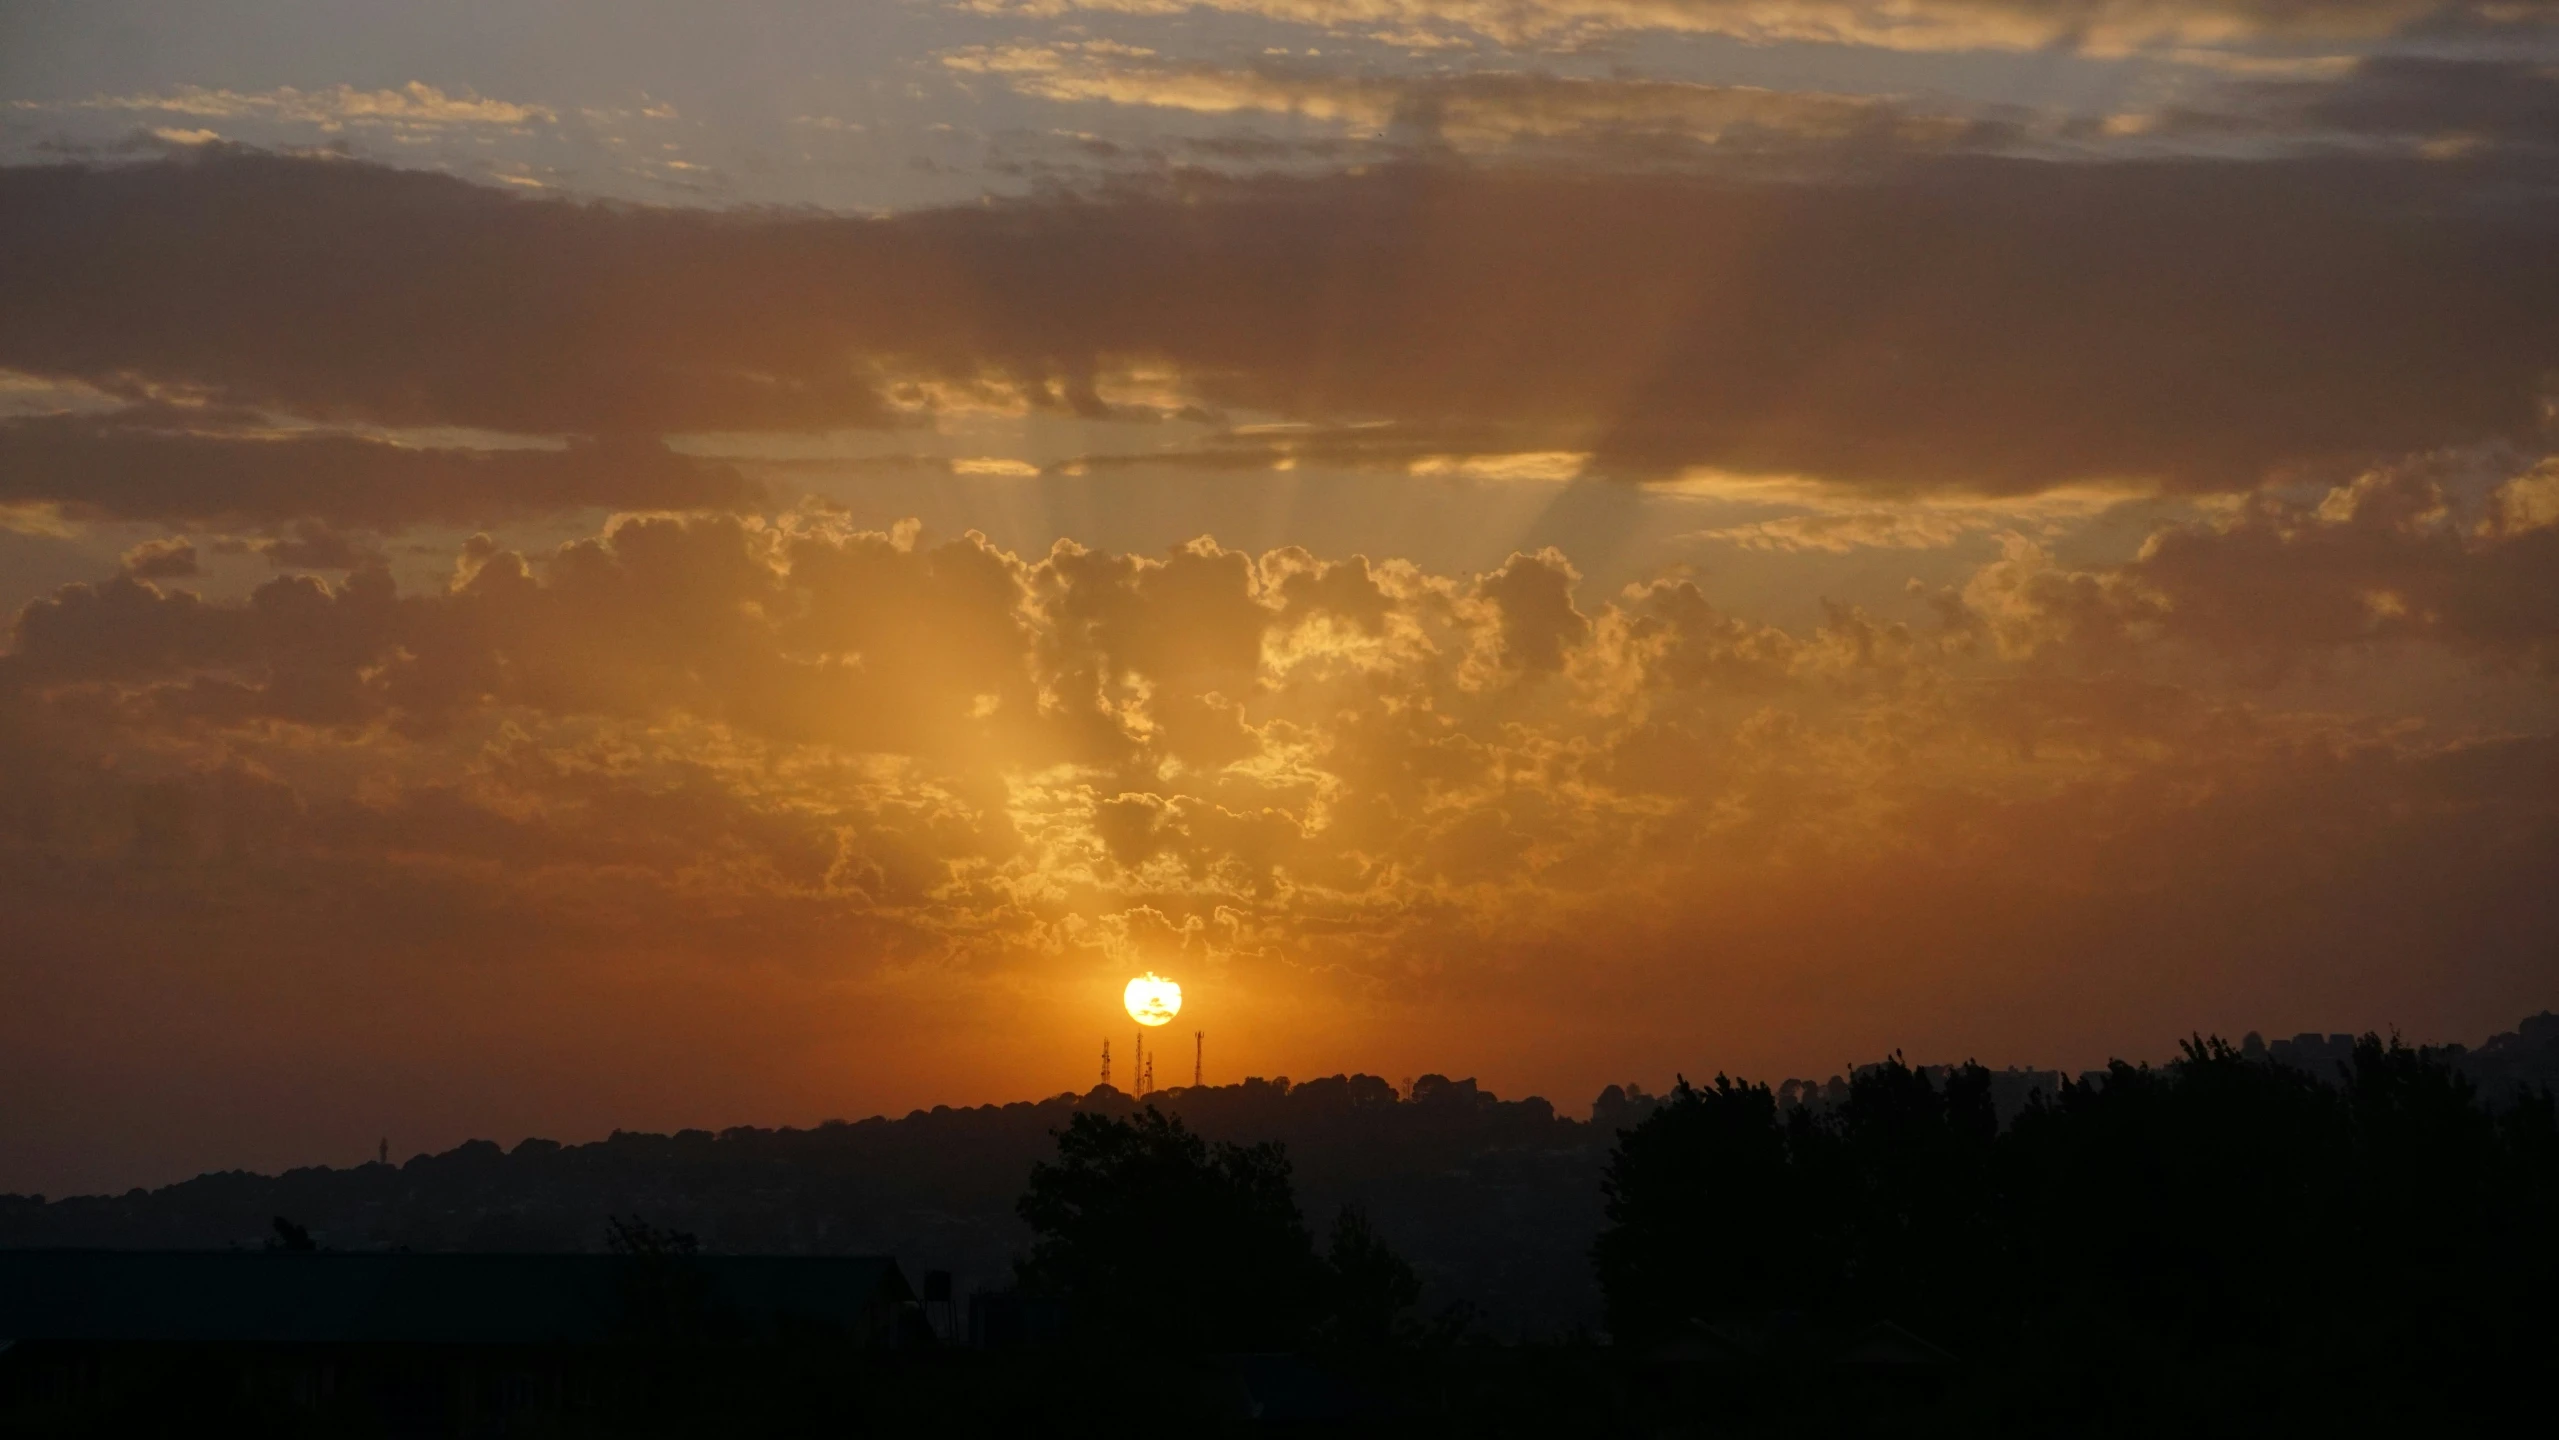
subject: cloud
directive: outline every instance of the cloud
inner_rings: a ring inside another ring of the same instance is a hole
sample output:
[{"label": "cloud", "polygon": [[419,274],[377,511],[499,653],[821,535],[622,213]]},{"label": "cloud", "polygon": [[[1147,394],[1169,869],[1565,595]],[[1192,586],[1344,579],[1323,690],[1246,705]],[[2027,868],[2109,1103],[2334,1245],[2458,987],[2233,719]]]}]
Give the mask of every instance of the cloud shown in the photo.
[{"label": "cloud", "polygon": [[1035,476],[1040,473],[1038,466],[1012,457],[957,457],[949,462],[950,471],[955,475],[974,476],[1001,476],[1019,478]]},{"label": "cloud", "polygon": [[2311,497],[2261,492],[2217,518],[2162,527],[2127,564],[2082,571],[2058,566],[2042,548],[2012,535],[2004,559],[1975,575],[1964,597],[2011,655],[2061,648],[2118,653],[2130,637],[2184,642],[2277,676],[2336,651],[2417,642],[2501,661],[2550,666],[2559,656],[2559,511],[2550,499],[2559,462],[2490,451],[2415,457],[2377,468]]},{"label": "cloud", "polygon": [[2465,517],[2457,488],[2471,464],[2448,457],[2376,469],[2326,493],[2314,507],[2261,496],[2225,525],[2177,527],[2154,536],[2127,571],[2129,579],[2164,604],[2166,631],[2231,651],[2280,656],[2286,651],[2394,640],[2425,640],[2461,649],[2549,662],[2559,659],[2559,533],[2542,520],[2540,499],[2554,462],[2546,459],[2494,484],[2481,519]]},{"label": "cloud", "polygon": [[[887,423],[874,369],[846,352],[843,313],[825,308],[788,322],[804,267],[764,268],[800,227],[679,212],[616,211],[529,199],[444,179],[343,162],[208,153],[168,167],[17,169],[0,176],[9,197],[8,237],[35,265],[10,269],[7,350],[46,357],[27,372],[112,379],[132,373],[204,384],[221,399],[321,420],[361,419],[389,425],[463,425],[527,435]],[[135,245],[121,256],[97,250],[100,244]],[[854,256],[821,259],[821,273]]]},{"label": "cloud", "polygon": [[1658,486],[1663,491],[1711,500],[1749,512],[1779,511],[1773,516],[1698,530],[1683,538],[1723,543],[1754,551],[1844,554],[1861,549],[1939,550],[1973,537],[2012,532],[2049,538],[2069,532],[2122,507],[2157,498],[2149,487],[2092,485],[2058,487],[2032,494],[2001,497],[1913,495],[1880,506],[1870,494],[1797,476],[1748,476],[1696,469]]},{"label": "cloud", "polygon": [[2546,458],[2530,470],[2505,481],[2492,495],[2494,514],[2488,525],[2495,532],[2514,535],[2559,525],[2559,458]]},{"label": "cloud", "polygon": [[430,522],[474,527],[577,509],[736,509],[760,501],[762,489],[727,466],[682,457],[651,441],[622,439],[502,449],[400,444],[383,437],[315,429],[254,428],[239,417],[144,404],[101,413],[48,415],[0,424],[0,504],[43,505],[72,520],[264,525],[300,518],[389,531]]},{"label": "cloud", "polygon": [[2392,150],[2439,163],[2506,154],[2528,164],[2546,163],[2559,117],[2559,32],[2520,31],[2469,38],[2450,53],[2386,53],[2367,55],[2306,74],[2240,79],[2226,86],[2205,88],[2169,105],[2108,115],[2093,126],[2077,118],[2060,127],[2076,144],[2111,138],[2150,150],[2237,148],[2262,154]]},{"label": "cloud", "polygon": [[256,548],[276,569],[334,570],[353,571],[386,563],[380,551],[363,538],[345,534],[323,523],[306,520],[297,524],[289,535],[264,542]]},{"label": "cloud", "polygon": [[1475,592],[1499,613],[1498,652],[1502,665],[1532,672],[1560,671],[1570,650],[1589,636],[1591,622],[1575,608],[1571,596],[1579,577],[1562,553],[1550,550],[1535,556],[1515,555],[1500,569],[1478,581]]},{"label": "cloud", "polygon": [[121,559],[124,573],[139,580],[160,580],[189,577],[198,573],[198,556],[193,544],[182,537],[145,542],[128,550]]},{"label": "cloud", "polygon": [[1096,102],[1224,115],[1247,111],[1292,116],[1402,144],[1487,153],[1547,142],[1626,144],[1652,140],[1731,149],[1847,142],[1931,148],[2005,138],[2005,130],[1955,114],[1919,114],[1881,97],[1638,79],[1592,79],[1497,71],[1428,76],[1357,75],[1311,68],[1304,62],[1239,69],[1169,60],[1149,51],[1064,41],[1052,46],[970,47],[941,55],[949,69],[993,77],[1018,93],[1061,102]]},{"label": "cloud", "polygon": [[1482,455],[1426,455],[1412,461],[1407,472],[1417,477],[1432,478],[1458,477],[1481,480],[1560,483],[1578,478],[1592,458],[1588,452],[1551,451]]},{"label": "cloud", "polygon": [[[1618,75],[1599,77],[1485,69],[1421,73],[1366,70],[1350,55],[1265,58],[1247,67],[1224,66],[1101,41],[964,47],[938,56],[945,68],[998,81],[1018,94],[1065,103],[1098,103],[1221,116],[1283,116],[1334,132],[1334,141],[1293,141],[1309,154],[1358,142],[1371,158],[1452,154],[1581,166],[1731,165],[1783,156],[1796,166],[1905,153],[2002,153],[2085,160],[2102,156],[2249,155],[2261,160],[2389,143],[2431,160],[2501,149],[2543,152],[2559,127],[2559,50],[2540,32],[2510,27],[2470,40],[2465,54],[2380,53],[2319,58],[2222,56],[2210,77],[2170,87],[2118,86],[2120,94],[2158,93],[2164,103],[2109,113],[1882,93],[1856,94]],[[1285,151],[1292,142],[1266,135],[1262,142]]]},{"label": "cloud", "polygon": [[2446,59],[2418,56],[2368,57],[2333,85],[2281,87],[2264,96],[2279,108],[2289,101],[2300,124],[2333,134],[2397,136],[2431,145],[2435,154],[2460,154],[2493,145],[2511,145],[2546,152],[2559,141],[2559,61],[2548,55],[2536,59]]},{"label": "cloud", "polygon": [[[2373,586],[2404,592],[2404,619],[2453,647],[2548,644],[2559,617],[2519,609],[2553,526],[2461,536],[2422,521],[2423,484],[2392,474],[2319,511],[2252,509],[2221,529],[2163,528],[2136,560],[2106,573],[2070,572],[2020,540],[1962,594],[1963,624],[1931,631],[1835,605],[1817,629],[1793,633],[1720,612],[1688,581],[1655,581],[1594,604],[1568,557],[1549,549],[1471,577],[1284,550],[1256,558],[1202,540],[1149,559],[1061,545],[1035,560],[969,538],[934,546],[803,518],[631,518],[535,560],[475,540],[442,590],[402,595],[385,571],[332,531],[302,528],[291,560],[347,578],[277,577],[235,602],[161,589],[177,547],[139,550],[115,579],[66,587],[19,614],[0,671],[0,714],[69,755],[159,755],[197,773],[244,765],[334,805],[369,804],[347,786],[369,755],[390,795],[459,787],[516,824],[607,825],[612,845],[666,846],[672,884],[693,843],[650,828],[646,805],[674,782],[788,845],[718,883],[760,893],[769,867],[794,891],[954,942],[989,925],[1095,920],[1140,901],[1174,916],[1259,904],[1266,924],[1397,928],[1443,904],[1571,906],[1625,886],[1669,885],[1724,845],[1830,848],[1908,842],[1899,821],[1847,797],[1955,784],[2014,800],[2055,777],[2005,764],[2007,707],[2034,689],[2057,646],[2135,674],[2170,645],[2219,642],[2243,603],[2290,598],[2247,642],[2344,643],[2371,635]],[[2277,736],[2211,730],[2215,700],[2202,693],[2079,729],[2092,756],[2171,739],[2177,765],[2248,755]],[[1465,899],[1468,885],[1507,866],[1527,889]],[[1144,873],[1163,857],[1180,859],[1180,883]],[[1995,656],[1975,649],[1972,625],[1998,635]],[[521,757],[491,772],[491,744]]]},{"label": "cloud", "polygon": [[2536,434],[2559,355],[2559,277],[2541,260],[2559,236],[2559,210],[2495,170],[2395,160],[2058,164],[1916,158],[1833,181],[1415,166],[1305,180],[1183,181],[1167,189],[857,219],[597,208],[346,164],[212,153],[161,163],[0,171],[0,239],[19,260],[0,281],[0,367],[108,385],[136,375],[311,419],[552,434],[896,427],[930,418],[931,397],[989,386],[1059,414],[1103,413],[1097,378],[1138,365],[1180,375],[1203,407],[1314,424],[1345,458],[1364,451],[1401,471],[1428,455],[1588,454],[1590,476],[1669,476],[1691,468],[1809,476],[1875,490],[2017,493],[2082,482],[2246,490],[2272,470]]},{"label": "cloud", "polygon": [[548,107],[456,94],[413,80],[402,87],[367,91],[342,84],[306,92],[290,86],[260,93],[187,85],[163,93],[97,97],[71,102],[16,101],[15,107],[23,110],[74,109],[166,114],[207,120],[256,119],[311,125],[330,132],[349,125],[394,127],[488,126],[513,128],[557,122],[558,114]]},{"label": "cloud", "polygon": [[1844,513],[1781,517],[1695,532],[1698,539],[1723,541],[1749,549],[1777,551],[1817,551],[1839,554],[1862,548],[1903,549],[1934,549],[1949,546],[1984,527],[1925,510],[1889,509]]},{"label": "cloud", "polygon": [[993,13],[1051,16],[1076,11],[1164,16],[1201,8],[1338,31],[1367,32],[1392,45],[1396,32],[1471,34],[1514,47],[1572,46],[1610,35],[1646,31],[1720,35],[1757,43],[1789,41],[1862,45],[1922,51],[2070,49],[2102,54],[2158,49],[2242,47],[2263,42],[2342,45],[2369,42],[2413,22],[2451,12],[2542,11],[2537,0],[2518,6],[2444,6],[2440,0],[2340,0],[2314,6],[2279,0],[1933,0],[1920,6],[1876,0],[1532,0],[976,0],[967,7]]}]

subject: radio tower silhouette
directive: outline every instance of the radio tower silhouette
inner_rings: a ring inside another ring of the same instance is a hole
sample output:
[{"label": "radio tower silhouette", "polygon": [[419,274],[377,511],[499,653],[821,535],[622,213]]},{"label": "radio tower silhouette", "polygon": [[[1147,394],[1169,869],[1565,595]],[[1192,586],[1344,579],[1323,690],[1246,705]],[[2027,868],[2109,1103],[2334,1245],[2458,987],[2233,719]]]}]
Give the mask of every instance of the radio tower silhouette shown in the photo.
[{"label": "radio tower silhouette", "polygon": [[1152,1075],[1154,1059],[1150,1054],[1145,1061],[1141,1085],[1140,1094],[1152,1093],[1153,1083]]},{"label": "radio tower silhouette", "polygon": [[1195,1031],[1195,1062],[1193,1088],[1200,1088],[1203,1083],[1204,1031]]},{"label": "radio tower silhouette", "polygon": [[1143,1033],[1142,1029],[1136,1036],[1131,1069],[1134,1089],[1133,1093],[1141,1096],[1146,1093],[1145,1082],[1145,1054],[1143,1042]]},{"label": "radio tower silhouette", "polygon": [[1110,1043],[1106,1037],[1102,1044],[1100,1084],[1107,1088],[1111,1082],[1111,1066]]}]

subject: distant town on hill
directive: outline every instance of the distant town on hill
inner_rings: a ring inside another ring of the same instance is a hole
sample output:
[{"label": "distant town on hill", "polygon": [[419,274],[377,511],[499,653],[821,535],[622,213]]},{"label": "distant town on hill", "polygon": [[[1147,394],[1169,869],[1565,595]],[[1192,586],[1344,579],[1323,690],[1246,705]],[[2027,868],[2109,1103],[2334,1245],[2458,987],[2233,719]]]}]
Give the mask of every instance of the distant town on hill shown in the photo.
[{"label": "distant town on hill", "polygon": [[[1580,1118],[1560,1114],[1545,1098],[1501,1099],[1470,1080],[1425,1075],[1404,1091],[1373,1075],[1338,1075],[1294,1084],[1283,1077],[1131,1095],[1108,1086],[1046,1099],[792,1128],[623,1132],[580,1146],[529,1138],[508,1151],[484,1139],[401,1163],[302,1168],[271,1176],[229,1171],[117,1196],[0,1196],[0,1247],[259,1248],[285,1216],[322,1249],[519,1252],[601,1251],[616,1216],[692,1233],[708,1253],[893,1255],[913,1274],[948,1270],[962,1292],[1004,1288],[1029,1236],[1014,1209],[1032,1166],[1054,1151],[1053,1135],[1079,1112],[1127,1114],[1152,1104],[1210,1138],[1285,1144],[1304,1212],[1314,1222],[1356,1203],[1423,1277],[1425,1313],[1459,1313],[1493,1336],[1559,1336],[1600,1325],[1601,1301],[1590,1250],[1603,1222],[1602,1177],[1619,1132],[1640,1122],[1659,1101],[1640,1086],[1608,1086]],[[2493,1109],[2532,1089],[2559,1088],[2559,1016],[2545,1011],[2477,1047],[2437,1046]],[[2334,1081],[2352,1052],[2353,1036],[2308,1034],[2270,1042],[2249,1034],[2240,1052]],[[2066,1083],[2061,1072],[2013,1068],[1991,1074],[2001,1123]],[[1846,1095],[1846,1076],[1777,1085],[1780,1105],[1824,1110]]]}]

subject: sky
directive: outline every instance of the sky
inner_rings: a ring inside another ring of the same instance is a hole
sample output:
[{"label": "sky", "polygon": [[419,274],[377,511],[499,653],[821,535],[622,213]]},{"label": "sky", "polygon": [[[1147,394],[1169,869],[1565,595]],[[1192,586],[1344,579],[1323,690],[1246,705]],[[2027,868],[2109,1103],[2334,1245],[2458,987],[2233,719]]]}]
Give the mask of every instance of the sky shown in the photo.
[{"label": "sky", "polygon": [[1120,988],[1150,970],[1184,985],[1158,1082],[1204,1032],[1205,1076],[1450,1073],[1578,1111],[1609,1082],[1829,1075],[1882,1055],[2070,1068],[2168,1056],[2182,1035],[2374,1029],[2472,1043],[2559,998],[2559,3],[2537,0],[528,0],[501,3],[0,0],[0,1082],[0,1189],[64,1194],[537,1135],[795,1123],[1082,1090],[1133,1039]]}]

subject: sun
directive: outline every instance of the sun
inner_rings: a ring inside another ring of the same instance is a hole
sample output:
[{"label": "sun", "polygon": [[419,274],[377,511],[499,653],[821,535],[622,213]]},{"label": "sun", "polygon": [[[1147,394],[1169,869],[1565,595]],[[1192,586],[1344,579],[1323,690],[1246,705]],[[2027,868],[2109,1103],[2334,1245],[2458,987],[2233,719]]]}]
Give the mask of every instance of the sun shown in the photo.
[{"label": "sun", "polygon": [[1179,1013],[1182,1003],[1181,987],[1175,982],[1150,973],[1129,982],[1124,993],[1124,1002],[1129,1015],[1143,1026],[1156,1027],[1168,1023]]}]

